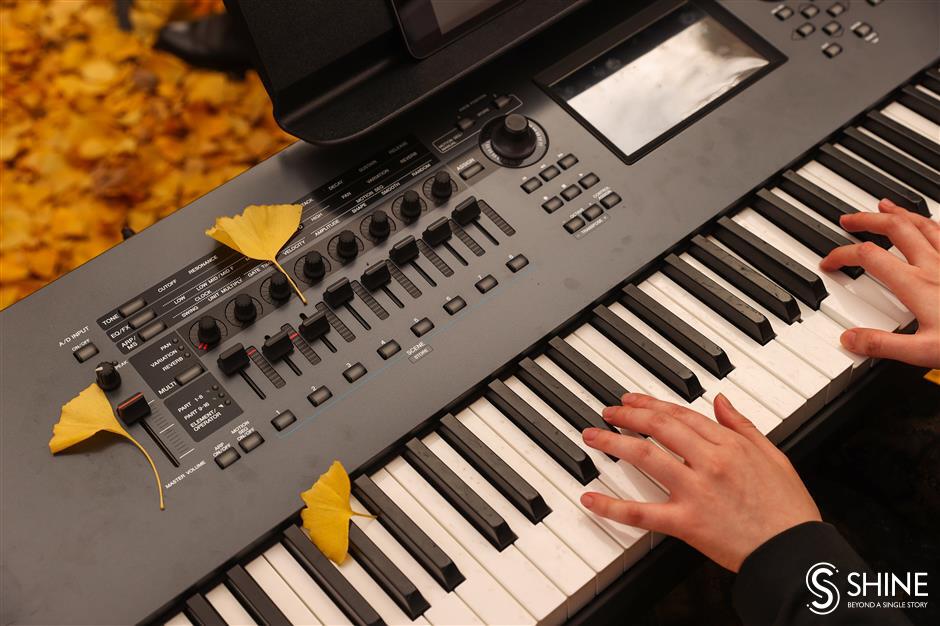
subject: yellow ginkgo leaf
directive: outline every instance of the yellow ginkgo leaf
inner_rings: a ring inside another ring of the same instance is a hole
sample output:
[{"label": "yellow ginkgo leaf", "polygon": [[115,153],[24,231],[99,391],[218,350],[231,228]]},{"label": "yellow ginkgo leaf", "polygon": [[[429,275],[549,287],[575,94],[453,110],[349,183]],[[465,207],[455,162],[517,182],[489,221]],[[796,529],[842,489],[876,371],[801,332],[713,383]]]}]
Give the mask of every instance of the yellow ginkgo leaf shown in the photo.
[{"label": "yellow ginkgo leaf", "polygon": [[305,305],[307,300],[287,272],[281,267],[276,258],[277,254],[299,227],[302,207],[298,205],[253,205],[245,208],[242,214],[231,217],[217,217],[214,226],[205,232],[208,236],[252,259],[268,261],[274,264],[286,277]]},{"label": "yellow ginkgo leaf", "polygon": [[352,511],[350,504],[350,480],[342,464],[338,461],[334,461],[328,471],[320,476],[310,489],[300,494],[307,507],[301,513],[304,528],[308,531],[311,539],[324,555],[337,564],[342,564],[348,553],[349,520],[353,516],[373,517],[369,515]]},{"label": "yellow ginkgo leaf", "polygon": [[159,492],[160,510],[164,509],[162,485],[158,472],[149,454],[119,423],[107,398],[97,384],[93,383],[77,396],[63,406],[59,420],[53,427],[53,435],[49,443],[50,451],[55,454],[85,440],[102,431],[107,431],[126,438],[136,446],[145,456],[153,469]]}]

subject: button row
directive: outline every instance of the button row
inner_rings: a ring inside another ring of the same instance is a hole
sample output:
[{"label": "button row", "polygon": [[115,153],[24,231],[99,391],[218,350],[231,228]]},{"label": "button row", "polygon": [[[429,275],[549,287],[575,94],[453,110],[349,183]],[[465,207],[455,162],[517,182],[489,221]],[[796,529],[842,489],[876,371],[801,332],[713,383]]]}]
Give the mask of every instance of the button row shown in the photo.
[{"label": "button row", "polygon": [[567,232],[574,234],[582,228],[589,222],[595,220],[603,214],[603,209],[600,205],[607,209],[609,209],[621,202],[622,198],[613,191],[600,199],[600,204],[594,203],[589,206],[579,214],[565,222],[564,227]]},{"label": "button row", "polygon": [[[600,180],[598,176],[592,172],[585,175],[578,180],[578,185],[573,185],[563,188],[560,193],[565,200],[570,201],[582,193],[582,189],[586,190],[597,184]],[[564,203],[558,196],[553,196],[540,205],[546,212],[550,214],[562,207]]]},{"label": "button row", "polygon": [[[557,162],[558,167],[551,165],[538,172],[540,177],[547,182],[558,176],[561,173],[559,169],[566,170],[578,163],[580,161],[572,154],[567,154],[559,159]],[[522,183],[521,188],[527,193],[531,193],[540,187],[543,182],[534,176]]]},{"label": "button row", "polygon": [[[792,17],[795,13],[793,9],[785,5],[781,5],[772,10],[772,14],[779,20],[784,21]],[[800,11],[801,15],[807,19],[811,19],[821,12],[816,5],[808,4],[801,6]],[[827,9],[827,13],[832,17],[836,17],[844,13],[848,9],[845,5],[837,1]]]},{"label": "button row", "polygon": [[[244,453],[248,453],[260,446],[265,440],[259,432],[254,431],[237,442]],[[234,447],[230,447],[215,457],[215,461],[221,469],[225,469],[240,459],[242,457]],[[276,417],[272,422],[278,430],[282,430],[286,425],[282,427],[278,427],[276,421],[286,415],[290,416],[291,422],[296,420],[289,411]]]}]

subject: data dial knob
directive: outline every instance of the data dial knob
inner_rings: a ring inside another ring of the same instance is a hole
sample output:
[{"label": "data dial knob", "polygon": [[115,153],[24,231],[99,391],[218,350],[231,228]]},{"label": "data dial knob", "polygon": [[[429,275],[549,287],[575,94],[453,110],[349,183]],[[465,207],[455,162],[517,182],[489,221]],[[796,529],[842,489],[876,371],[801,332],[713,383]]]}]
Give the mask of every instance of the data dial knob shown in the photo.
[{"label": "data dial knob", "polygon": [[257,311],[253,299],[248,294],[239,294],[234,301],[234,316],[237,321],[242,324],[250,324],[257,318]]},{"label": "data dial knob", "polygon": [[344,230],[338,235],[336,253],[345,261],[349,261],[353,259],[357,256],[359,251],[357,239],[351,230]]},{"label": "data dial knob", "polygon": [[122,382],[120,374],[115,367],[113,363],[105,361],[97,365],[95,372],[97,385],[104,391],[109,391],[118,388]]},{"label": "data dial knob", "polygon": [[323,278],[326,272],[325,264],[321,254],[316,250],[308,252],[304,257],[303,272],[305,277],[310,281],[315,282]]},{"label": "data dial knob", "polygon": [[383,240],[388,237],[391,231],[391,226],[388,215],[383,211],[379,210],[373,214],[369,226],[369,232],[370,236],[377,240]]},{"label": "data dial knob", "polygon": [[404,191],[399,209],[402,217],[407,221],[413,221],[420,217],[422,210],[422,204],[419,194],[413,190]]},{"label": "data dial knob", "polygon": [[197,335],[198,341],[203,344],[210,347],[218,344],[221,339],[221,332],[215,319],[210,316],[204,316],[198,321]]},{"label": "data dial knob", "polygon": [[495,153],[503,158],[511,160],[522,160],[533,154],[537,145],[537,138],[526,117],[516,113],[505,116],[493,129],[491,136],[491,146]]},{"label": "data dial knob", "polygon": [[282,273],[278,272],[273,275],[269,284],[269,293],[272,299],[277,302],[282,302],[288,299],[291,294],[291,287],[287,278]]},{"label": "data dial knob", "polygon": [[440,170],[435,175],[431,187],[431,193],[434,198],[439,201],[445,201],[453,194],[452,180],[450,174],[447,170]]}]

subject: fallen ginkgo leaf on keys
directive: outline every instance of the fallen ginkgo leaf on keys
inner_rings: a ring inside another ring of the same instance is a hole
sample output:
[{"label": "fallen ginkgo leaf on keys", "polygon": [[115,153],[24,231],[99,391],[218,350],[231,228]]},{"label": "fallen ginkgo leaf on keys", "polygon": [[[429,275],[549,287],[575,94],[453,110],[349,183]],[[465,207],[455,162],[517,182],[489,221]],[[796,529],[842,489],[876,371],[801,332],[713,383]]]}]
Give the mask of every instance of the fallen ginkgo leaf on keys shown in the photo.
[{"label": "fallen ginkgo leaf on keys", "polygon": [[310,489],[300,494],[307,507],[301,512],[303,524],[313,542],[327,558],[338,564],[342,564],[348,554],[349,525],[351,516],[373,517],[369,515],[352,511],[350,504],[351,487],[349,477],[340,461],[334,461],[326,472],[320,476]]}]

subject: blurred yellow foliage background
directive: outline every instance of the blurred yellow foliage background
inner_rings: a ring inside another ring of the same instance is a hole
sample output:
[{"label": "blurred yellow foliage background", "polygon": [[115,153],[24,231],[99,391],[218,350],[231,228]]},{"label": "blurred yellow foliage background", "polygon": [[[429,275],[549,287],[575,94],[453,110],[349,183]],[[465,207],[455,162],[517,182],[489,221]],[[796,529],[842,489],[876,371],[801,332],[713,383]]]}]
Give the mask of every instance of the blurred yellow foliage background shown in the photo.
[{"label": "blurred yellow foliage background", "polygon": [[276,126],[266,92],[254,72],[241,81],[219,73],[193,69],[172,55],[151,49],[158,30],[168,21],[223,11],[221,0],[135,0],[131,13],[133,32],[120,31],[111,0],[1,0],[0,5],[0,261],[0,309],[12,303],[119,242],[124,224],[138,232],[289,144],[293,140]]}]

